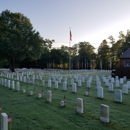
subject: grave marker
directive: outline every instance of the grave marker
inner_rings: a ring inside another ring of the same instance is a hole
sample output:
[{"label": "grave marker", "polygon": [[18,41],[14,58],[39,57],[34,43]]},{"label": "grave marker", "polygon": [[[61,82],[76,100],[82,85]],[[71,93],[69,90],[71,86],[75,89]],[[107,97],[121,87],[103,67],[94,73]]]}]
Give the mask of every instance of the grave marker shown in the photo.
[{"label": "grave marker", "polygon": [[1,130],[8,130],[8,115],[5,113],[1,113]]},{"label": "grave marker", "polygon": [[102,104],[100,106],[100,119],[102,122],[109,123],[109,106]]},{"label": "grave marker", "polygon": [[115,101],[118,102],[122,102],[122,91],[117,89],[116,91],[115,89]]},{"label": "grave marker", "polygon": [[50,102],[52,101],[52,91],[48,91],[47,94],[47,101]]},{"label": "grave marker", "polygon": [[84,108],[83,103],[83,99],[81,98],[77,98],[77,112],[81,114],[83,113],[83,106]]}]

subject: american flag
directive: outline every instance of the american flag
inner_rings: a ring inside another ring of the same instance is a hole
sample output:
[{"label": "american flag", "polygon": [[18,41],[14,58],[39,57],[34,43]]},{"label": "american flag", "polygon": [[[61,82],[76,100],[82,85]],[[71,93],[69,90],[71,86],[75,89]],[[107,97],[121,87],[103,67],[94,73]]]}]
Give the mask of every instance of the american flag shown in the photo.
[{"label": "american flag", "polygon": [[66,103],[66,98],[65,95],[63,101],[64,99],[64,103]]},{"label": "american flag", "polygon": [[44,96],[44,91],[42,89],[41,95]]},{"label": "american flag", "polygon": [[0,105],[0,112],[2,109],[2,105]]},{"label": "american flag", "polygon": [[70,41],[72,41],[72,34],[70,29]]},{"label": "american flag", "polygon": [[12,120],[12,116],[10,115],[8,115],[8,122],[11,122]]}]

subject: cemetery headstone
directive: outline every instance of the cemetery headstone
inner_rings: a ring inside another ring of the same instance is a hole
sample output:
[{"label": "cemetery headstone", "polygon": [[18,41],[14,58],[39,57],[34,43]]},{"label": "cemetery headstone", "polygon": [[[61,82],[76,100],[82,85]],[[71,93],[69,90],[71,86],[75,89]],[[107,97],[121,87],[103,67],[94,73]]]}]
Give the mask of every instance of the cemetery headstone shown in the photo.
[{"label": "cemetery headstone", "polygon": [[72,90],[72,92],[76,93],[77,91],[76,83],[73,83]]},{"label": "cemetery headstone", "polygon": [[1,113],[1,130],[8,130],[8,115],[5,113]]},{"label": "cemetery headstone", "polygon": [[103,98],[104,96],[103,91],[103,87],[99,87],[97,91],[97,97],[99,98]]},{"label": "cemetery headstone", "polygon": [[83,113],[83,106],[84,108],[83,103],[83,99],[81,98],[77,98],[77,112],[81,114]]},{"label": "cemetery headstone", "polygon": [[47,101],[50,102],[52,101],[52,91],[48,91],[47,94]]},{"label": "cemetery headstone", "polygon": [[117,89],[116,91],[115,89],[115,101],[118,102],[122,102],[122,91]]},{"label": "cemetery headstone", "polygon": [[55,81],[55,89],[58,89],[58,81]]},{"label": "cemetery headstone", "polygon": [[51,87],[51,80],[49,78],[48,83],[48,87]]},{"label": "cemetery headstone", "polygon": [[109,106],[107,105],[101,104],[100,107],[100,119],[102,122],[109,123]]},{"label": "cemetery headstone", "polygon": [[122,87],[122,93],[127,94],[128,94],[128,85],[126,84],[125,83]]}]

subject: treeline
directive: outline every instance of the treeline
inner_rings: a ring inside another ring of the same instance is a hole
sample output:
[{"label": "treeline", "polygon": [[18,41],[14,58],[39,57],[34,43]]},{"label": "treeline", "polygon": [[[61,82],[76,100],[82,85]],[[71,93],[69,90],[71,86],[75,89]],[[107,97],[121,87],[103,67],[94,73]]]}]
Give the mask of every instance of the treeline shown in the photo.
[{"label": "treeline", "polygon": [[113,36],[109,36],[107,40],[105,38],[102,42],[98,48],[97,53],[95,53],[95,48],[88,42],[84,41],[77,44],[74,44],[72,47],[64,46],[62,44],[61,48],[52,48],[52,46],[55,41],[56,40],[43,39],[45,38],[41,37],[39,32],[34,29],[30,21],[27,17],[20,13],[13,13],[8,10],[4,10],[0,15],[0,67],[3,68],[10,68],[13,72],[15,68],[55,68],[68,69],[69,67],[69,58],[70,60],[70,68],[73,69],[91,69],[93,68],[100,69],[101,67],[100,63],[102,62],[102,69],[110,69],[110,59],[112,63],[112,68],[118,68],[119,66],[119,56],[126,50],[130,47],[130,33],[129,29],[125,35],[122,31],[120,32],[119,33],[119,38],[116,42]]}]

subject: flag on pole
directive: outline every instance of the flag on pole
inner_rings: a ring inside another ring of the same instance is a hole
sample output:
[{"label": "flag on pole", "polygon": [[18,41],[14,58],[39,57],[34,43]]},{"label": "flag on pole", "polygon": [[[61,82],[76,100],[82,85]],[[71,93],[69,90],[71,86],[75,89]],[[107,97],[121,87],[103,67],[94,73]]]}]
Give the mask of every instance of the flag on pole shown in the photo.
[{"label": "flag on pole", "polygon": [[63,100],[65,104],[66,102],[66,97],[64,95],[64,99]]},{"label": "flag on pole", "polygon": [[11,122],[12,120],[12,116],[10,115],[8,115],[8,122]]},{"label": "flag on pole", "polygon": [[42,89],[41,95],[44,96],[44,91]]},{"label": "flag on pole", "polygon": [[2,109],[2,105],[0,105],[0,112]]},{"label": "flag on pole", "polygon": [[72,41],[72,34],[70,29],[70,41]]},{"label": "flag on pole", "polygon": [[102,69],[102,60],[100,58],[100,69]]}]

